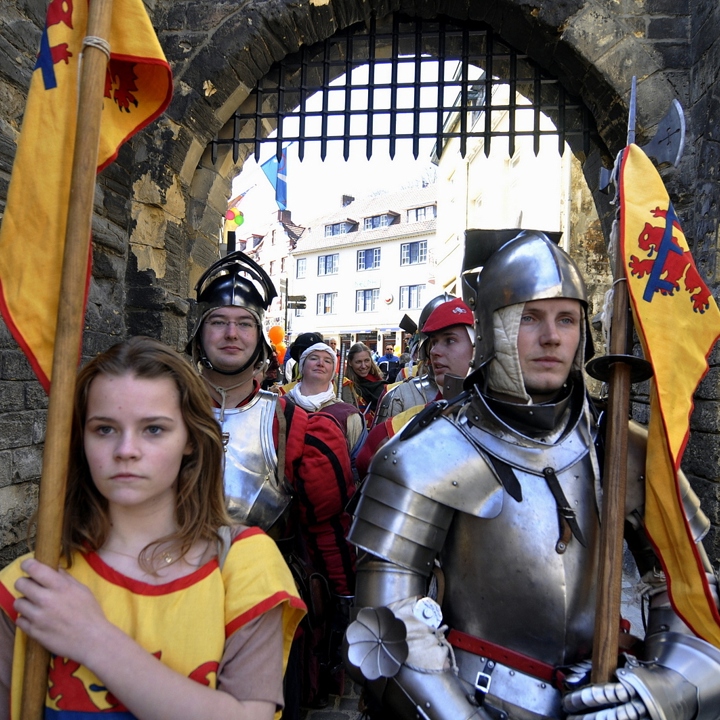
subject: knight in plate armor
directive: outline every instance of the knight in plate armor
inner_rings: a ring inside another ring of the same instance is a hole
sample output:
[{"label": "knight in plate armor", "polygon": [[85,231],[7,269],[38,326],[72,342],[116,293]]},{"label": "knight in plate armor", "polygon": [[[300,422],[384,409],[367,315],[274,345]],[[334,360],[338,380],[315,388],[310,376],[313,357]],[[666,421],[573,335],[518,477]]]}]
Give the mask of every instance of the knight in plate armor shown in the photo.
[{"label": "knight in plate armor", "polygon": [[[207,384],[226,442],[224,485],[230,513],[238,523],[260,527],[274,537],[293,571],[310,610],[307,634],[316,638],[306,645],[311,658],[323,657],[327,666],[328,653],[319,649],[334,618],[333,607],[349,607],[354,588],[354,552],[346,539],[350,517],[344,509],[355,490],[346,440],[336,420],[322,412],[310,414],[286,399],[260,388],[257,376],[273,350],[264,330],[264,314],[277,293],[267,273],[249,257],[239,251],[220,259],[205,272],[196,285],[198,316],[187,347],[196,368]],[[328,690],[318,687],[317,672],[304,682],[304,703],[317,703]],[[297,703],[286,702],[285,718],[293,707],[297,713]]]},{"label": "knight in plate armor", "polygon": [[[643,530],[645,430],[631,422],[625,516],[626,536],[646,589],[648,608],[644,638],[627,651],[612,683],[588,685],[588,667],[592,652],[597,581],[601,466],[597,414],[588,398],[581,369],[592,354],[585,283],[574,261],[542,232],[522,231],[491,255],[466,298],[475,313],[476,342],[472,371],[465,381],[467,396],[459,411],[439,413],[429,407],[378,451],[364,483],[349,536],[359,550],[356,608],[361,608],[346,634],[346,663],[355,677],[364,683],[373,717],[441,720],[575,718],[601,720],[707,720],[720,718],[720,650],[693,634],[670,605],[663,573]],[[684,508],[698,545],[710,526],[685,478],[681,477]],[[699,546],[713,602],[717,605],[717,585],[710,561]]]},{"label": "knight in plate armor", "polygon": [[423,330],[425,324],[434,310],[442,304],[455,298],[448,293],[442,293],[431,300],[424,306],[419,318],[417,333],[411,345],[411,356],[420,358],[420,370],[418,374],[388,386],[387,390],[380,400],[373,424],[377,426],[411,408],[419,405],[423,406],[436,399],[440,393],[427,353],[426,347],[427,335]]},{"label": "knight in plate armor", "polygon": [[[356,464],[360,477],[365,477],[371,460],[378,450],[408,422],[431,402],[451,398],[461,390],[460,380],[466,376],[473,357],[475,335],[473,312],[460,298],[452,298],[438,304],[424,322],[423,354],[427,359],[427,365],[433,378],[433,386],[441,388],[435,396],[427,400],[420,399],[416,405],[407,407],[401,412],[374,426],[368,435],[356,460]],[[397,388],[412,387],[412,383],[406,382]],[[446,377],[454,380],[445,385]],[[401,398],[408,399],[406,394]]]}]

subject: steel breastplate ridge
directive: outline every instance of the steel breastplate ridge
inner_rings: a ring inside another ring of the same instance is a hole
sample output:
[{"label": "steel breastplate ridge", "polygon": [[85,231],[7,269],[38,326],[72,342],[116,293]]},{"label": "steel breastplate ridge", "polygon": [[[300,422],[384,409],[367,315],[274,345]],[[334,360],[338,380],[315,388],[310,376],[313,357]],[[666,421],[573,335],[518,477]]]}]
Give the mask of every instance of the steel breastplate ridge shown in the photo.
[{"label": "steel breastplate ridge", "polygon": [[[278,479],[277,451],[273,439],[273,423],[278,396],[273,393],[261,390],[246,404],[237,408],[225,409],[225,419],[221,424],[223,435],[228,438],[225,449],[224,486],[229,511],[233,518],[250,526],[258,526],[267,532],[281,516],[292,499],[285,484]],[[220,416],[217,408],[216,417]]]},{"label": "steel breastplate ridge", "polygon": [[[573,425],[555,445],[547,445],[509,430],[499,437],[484,425],[482,418],[469,425],[466,414],[478,410],[470,405],[464,408],[456,422],[463,433],[478,449],[511,465],[522,489],[522,500],[518,502],[506,494],[501,512],[492,519],[479,518],[462,512],[456,514],[440,557],[446,584],[443,612],[449,627],[524,654],[553,666],[563,665],[587,657],[593,639],[599,520],[595,491],[597,464],[588,449],[593,446],[594,425],[585,401]],[[553,468],[587,541],[587,548],[572,537],[565,552],[557,553],[556,546],[560,531],[557,504],[541,472],[548,466]],[[458,652],[461,677],[469,680],[472,673],[477,673],[477,660],[470,653]]]}]

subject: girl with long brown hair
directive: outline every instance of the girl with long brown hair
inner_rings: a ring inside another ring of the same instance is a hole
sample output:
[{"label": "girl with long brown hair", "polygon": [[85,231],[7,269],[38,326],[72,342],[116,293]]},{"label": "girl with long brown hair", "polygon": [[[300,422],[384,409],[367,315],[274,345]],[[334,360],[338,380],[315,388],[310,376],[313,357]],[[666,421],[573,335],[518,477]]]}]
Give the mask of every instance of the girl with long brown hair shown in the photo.
[{"label": "girl with long brown hair", "polygon": [[98,356],[81,370],[77,379],[63,535],[63,567],[59,572],[25,555],[0,572],[0,697],[0,718],[18,716],[26,634],[51,651],[46,709],[97,714],[110,711],[126,718],[240,718],[269,720],[282,705],[282,678],[292,638],[304,610],[289,572],[273,542],[261,530],[230,525],[223,495],[221,434],[205,386],[182,356],[151,338],[134,337]]}]

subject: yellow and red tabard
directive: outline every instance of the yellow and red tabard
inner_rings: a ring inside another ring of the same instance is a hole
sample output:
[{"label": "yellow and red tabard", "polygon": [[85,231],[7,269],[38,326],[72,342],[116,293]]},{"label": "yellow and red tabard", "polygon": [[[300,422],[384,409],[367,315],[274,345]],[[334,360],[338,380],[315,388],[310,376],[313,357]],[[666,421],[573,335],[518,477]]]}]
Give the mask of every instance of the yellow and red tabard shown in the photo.
[{"label": "yellow and red tabard", "polygon": [[[216,687],[218,667],[222,658],[226,638],[252,620],[278,605],[283,605],[284,671],[295,630],[307,609],[298,595],[291,575],[274,542],[257,528],[249,528],[240,533],[234,540],[221,570],[215,558],[185,577],[160,585],[147,584],[120,574],[108,565],[95,553],[76,553],[70,574],[91,589],[108,619],[170,668],[205,685]],[[69,720],[81,713],[102,713],[105,718],[132,718],[130,714],[89,669],[71,660],[53,656],[50,663],[45,717]],[[15,636],[11,698],[13,720],[19,717],[26,636],[18,629]],[[17,616],[12,604],[16,597],[15,582],[22,574],[20,558],[0,572],[0,606],[13,621]]]}]

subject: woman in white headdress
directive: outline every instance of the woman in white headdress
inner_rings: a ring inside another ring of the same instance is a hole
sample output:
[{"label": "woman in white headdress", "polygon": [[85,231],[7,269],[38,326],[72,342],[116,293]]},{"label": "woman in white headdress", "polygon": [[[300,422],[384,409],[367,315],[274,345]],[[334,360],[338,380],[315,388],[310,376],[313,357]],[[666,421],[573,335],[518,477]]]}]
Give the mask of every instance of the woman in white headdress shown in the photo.
[{"label": "woman in white headdress", "polygon": [[300,357],[299,366],[300,381],[285,393],[279,391],[309,413],[321,411],[334,417],[340,425],[345,434],[351,459],[354,465],[354,459],[366,437],[367,432],[362,414],[356,407],[337,398],[333,382],[337,369],[337,357],[335,351],[327,344],[320,342],[314,344],[305,350]]}]

